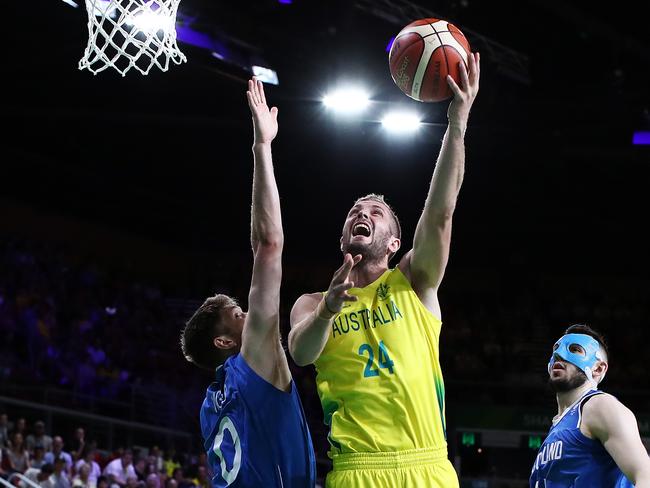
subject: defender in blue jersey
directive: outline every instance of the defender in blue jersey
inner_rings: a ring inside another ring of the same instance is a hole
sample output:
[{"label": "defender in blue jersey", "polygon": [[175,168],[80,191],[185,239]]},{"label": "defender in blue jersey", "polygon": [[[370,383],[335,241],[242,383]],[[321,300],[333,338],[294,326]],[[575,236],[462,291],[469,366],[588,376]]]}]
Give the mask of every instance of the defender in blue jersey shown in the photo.
[{"label": "defender in blue jersey", "polygon": [[181,344],[185,357],[196,365],[216,372],[216,381],[208,387],[200,414],[201,426],[204,444],[213,473],[212,484],[214,488],[312,488],[315,484],[315,458],[310,435],[295,384],[292,379],[279,333],[279,304],[283,239],[279,197],[274,175],[271,154],[271,143],[278,133],[277,108],[267,106],[262,83],[254,78],[248,82],[247,96],[254,127],[254,166],[251,219],[251,242],[254,256],[253,273],[248,300],[248,313],[243,312],[234,299],[223,294],[208,298],[189,320],[181,335]]},{"label": "defender in blue jersey", "polygon": [[550,431],[539,451],[533,466],[530,481],[530,488],[626,488],[634,486],[638,488],[650,488],[650,459],[641,441],[635,415],[614,397],[599,390],[598,386],[608,370],[608,351],[602,336],[586,325],[575,325],[568,328],[563,336],[555,343],[548,367],[550,385],[555,390],[558,404],[558,414],[554,417]]}]

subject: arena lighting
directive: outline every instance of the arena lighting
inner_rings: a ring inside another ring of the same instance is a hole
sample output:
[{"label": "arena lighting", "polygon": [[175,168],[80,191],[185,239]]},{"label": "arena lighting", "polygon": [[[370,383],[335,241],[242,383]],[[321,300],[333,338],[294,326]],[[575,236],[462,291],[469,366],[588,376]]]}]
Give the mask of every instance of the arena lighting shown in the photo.
[{"label": "arena lighting", "polygon": [[279,82],[277,72],[269,68],[253,65],[252,68],[253,74],[262,82],[271,84],[275,85],[279,85]]},{"label": "arena lighting", "polygon": [[381,121],[383,127],[388,131],[396,133],[407,133],[416,131],[420,125],[420,119],[418,115],[412,112],[390,112],[385,115]]},{"label": "arena lighting", "polygon": [[395,40],[395,36],[394,36],[390,38],[387,45],[385,49],[386,52],[390,52],[390,51]]},{"label": "arena lighting", "polygon": [[94,14],[97,17],[101,17],[105,15],[113,19],[116,17],[117,10],[113,5],[113,9],[109,12],[108,9],[110,7],[111,1],[109,0],[96,0],[93,4]]},{"label": "arena lighting", "polygon": [[650,131],[636,131],[633,135],[633,142],[632,140],[633,145],[650,145]]},{"label": "arena lighting", "polygon": [[339,89],[324,96],[322,100],[323,104],[328,108],[343,113],[355,113],[364,110],[370,102],[368,94],[360,88],[349,87],[351,88],[347,88]]},{"label": "arena lighting", "polygon": [[144,10],[146,11],[139,12],[130,17],[125,23],[128,26],[133,25],[137,30],[145,32],[156,32],[160,30],[166,32],[174,29],[174,24],[170,22],[170,18],[167,16],[161,15],[149,10]]},{"label": "arena lighting", "polygon": [[77,3],[72,0],[61,0],[65,3],[73,7],[77,8],[80,6]]}]

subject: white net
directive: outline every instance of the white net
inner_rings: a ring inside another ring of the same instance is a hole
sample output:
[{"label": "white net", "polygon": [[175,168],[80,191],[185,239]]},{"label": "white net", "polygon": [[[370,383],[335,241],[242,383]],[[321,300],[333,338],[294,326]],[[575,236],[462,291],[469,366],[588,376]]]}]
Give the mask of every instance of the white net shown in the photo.
[{"label": "white net", "polygon": [[96,74],[110,67],[115,69],[124,76],[132,68],[146,75],[154,65],[163,71],[168,71],[170,61],[177,64],[187,61],[186,56],[177,47],[175,21],[180,0],[86,0],[86,7],[88,14],[89,39],[83,57],[79,62],[79,70],[86,69]]}]

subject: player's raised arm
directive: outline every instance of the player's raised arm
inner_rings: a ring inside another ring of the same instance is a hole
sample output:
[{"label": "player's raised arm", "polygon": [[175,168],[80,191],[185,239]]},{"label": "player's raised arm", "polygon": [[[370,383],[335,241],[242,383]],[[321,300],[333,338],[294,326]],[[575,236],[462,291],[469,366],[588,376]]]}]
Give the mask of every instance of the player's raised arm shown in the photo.
[{"label": "player's raised arm", "polygon": [[281,257],[283,245],[283,233],[280,208],[279,196],[273,170],[271,144],[278,132],[277,107],[268,108],[262,83],[254,78],[248,82],[247,97],[253,120],[254,132],[253,154],[254,160],[251,218],[251,243],[254,255],[253,273],[249,295],[248,312],[242,336],[242,355],[263,376],[267,376],[260,369],[266,368],[268,362],[264,358],[268,357],[268,340],[279,340],[279,299],[281,280]]},{"label": "player's raised arm", "polygon": [[406,272],[415,290],[428,308],[440,316],[436,292],[442,280],[449,255],[452,216],[463,179],[465,159],[464,136],[471,107],[478,91],[480,71],[480,59],[478,53],[470,53],[468,57],[469,70],[460,64],[461,86],[457,85],[450,76],[446,79],[454,93],[454,97],[448,109],[448,125],[433,175],[425,206],[416,228],[413,249],[405,255],[400,264],[400,268]]},{"label": "player's raised arm", "polygon": [[637,422],[634,414],[615,398],[609,395],[597,395],[584,405],[583,412],[583,425],[587,433],[599,440],[628,479],[633,482],[636,488],[650,488],[650,459],[640,437]]}]

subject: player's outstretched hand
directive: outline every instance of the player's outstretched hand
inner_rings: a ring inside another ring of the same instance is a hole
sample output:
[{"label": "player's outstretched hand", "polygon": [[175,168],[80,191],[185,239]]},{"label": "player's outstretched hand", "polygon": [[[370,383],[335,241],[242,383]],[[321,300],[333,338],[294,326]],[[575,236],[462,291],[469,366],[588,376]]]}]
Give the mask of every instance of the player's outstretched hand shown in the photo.
[{"label": "player's outstretched hand", "polygon": [[248,89],[246,93],[253,120],[254,130],[254,144],[260,144],[271,143],[276,136],[278,131],[277,115],[278,111],[277,107],[268,108],[266,101],[263,84],[254,76],[248,83]]},{"label": "player's outstretched hand", "polygon": [[468,57],[468,69],[466,69],[464,63],[459,63],[459,67],[461,76],[461,87],[456,83],[451,76],[447,75],[447,81],[451,89],[454,93],[454,97],[449,106],[448,113],[448,117],[450,125],[455,125],[466,126],[470,110],[479,89],[480,67],[480,57],[479,53],[470,53]]},{"label": "player's outstretched hand", "polygon": [[352,269],[362,258],[360,254],[353,257],[348,253],[345,255],[343,264],[334,274],[325,298],[325,304],[329,312],[334,314],[340,312],[343,307],[345,302],[353,302],[359,300],[356,296],[348,294],[348,290],[354,286],[353,282],[349,280],[349,276]]}]

